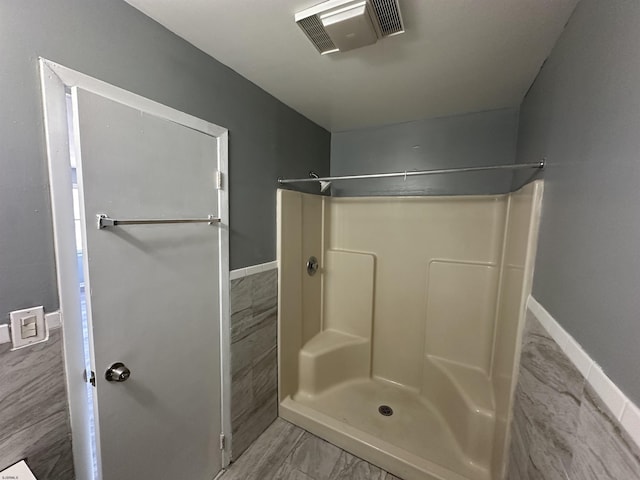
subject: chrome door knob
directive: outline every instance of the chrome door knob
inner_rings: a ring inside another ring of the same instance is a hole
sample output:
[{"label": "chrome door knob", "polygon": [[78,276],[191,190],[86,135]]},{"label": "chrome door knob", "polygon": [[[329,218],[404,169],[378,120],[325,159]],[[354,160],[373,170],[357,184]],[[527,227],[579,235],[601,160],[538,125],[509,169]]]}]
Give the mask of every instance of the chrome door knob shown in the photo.
[{"label": "chrome door knob", "polygon": [[110,382],[123,382],[127,380],[131,374],[130,370],[121,362],[117,362],[107,369],[105,376],[106,380]]},{"label": "chrome door knob", "polygon": [[316,274],[319,268],[319,264],[317,259],[315,256],[311,256],[308,260],[306,265],[306,269],[309,276],[312,276]]}]

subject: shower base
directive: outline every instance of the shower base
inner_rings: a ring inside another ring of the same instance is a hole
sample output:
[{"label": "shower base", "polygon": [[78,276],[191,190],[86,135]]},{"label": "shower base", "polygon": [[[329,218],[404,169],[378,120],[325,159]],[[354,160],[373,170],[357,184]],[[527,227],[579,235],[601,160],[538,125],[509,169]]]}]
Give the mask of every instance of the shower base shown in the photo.
[{"label": "shower base", "polygon": [[[490,480],[488,469],[474,463],[464,455],[441,415],[414,390],[380,379],[361,379],[344,382],[316,395],[297,394],[282,400],[280,404],[280,416],[380,467],[408,480]],[[378,411],[380,406],[389,406],[393,411],[393,415],[385,416]]]}]

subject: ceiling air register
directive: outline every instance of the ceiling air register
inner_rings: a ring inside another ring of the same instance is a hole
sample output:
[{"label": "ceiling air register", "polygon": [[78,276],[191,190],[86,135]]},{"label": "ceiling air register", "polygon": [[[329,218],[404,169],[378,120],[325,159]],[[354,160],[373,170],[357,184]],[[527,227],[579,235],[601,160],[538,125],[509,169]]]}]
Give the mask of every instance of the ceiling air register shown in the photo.
[{"label": "ceiling air register", "polygon": [[375,43],[379,39],[399,34],[404,33],[404,28],[397,0],[330,0],[300,12],[295,15],[296,22],[321,54],[347,51]]}]

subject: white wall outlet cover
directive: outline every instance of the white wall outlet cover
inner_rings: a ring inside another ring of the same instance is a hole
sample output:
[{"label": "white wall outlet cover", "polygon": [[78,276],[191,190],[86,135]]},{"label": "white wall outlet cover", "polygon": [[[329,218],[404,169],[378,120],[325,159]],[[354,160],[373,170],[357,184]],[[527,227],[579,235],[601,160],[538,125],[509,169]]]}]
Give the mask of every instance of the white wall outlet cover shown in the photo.
[{"label": "white wall outlet cover", "polygon": [[44,310],[43,306],[39,306],[10,312],[11,336],[13,346],[13,350],[45,341],[48,339],[49,333],[45,320]]},{"label": "white wall outlet cover", "polygon": [[5,479],[34,480],[37,480],[27,465],[24,460],[23,460],[15,464],[0,472],[0,478]]}]

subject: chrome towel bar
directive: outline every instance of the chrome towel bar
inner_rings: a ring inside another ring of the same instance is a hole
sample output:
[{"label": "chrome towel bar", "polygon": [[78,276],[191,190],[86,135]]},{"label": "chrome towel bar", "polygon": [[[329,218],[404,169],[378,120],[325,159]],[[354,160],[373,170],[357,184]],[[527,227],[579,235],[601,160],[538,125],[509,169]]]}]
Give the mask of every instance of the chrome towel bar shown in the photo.
[{"label": "chrome towel bar", "polygon": [[97,228],[100,229],[123,225],[142,225],[165,224],[203,223],[207,223],[210,225],[220,223],[220,218],[218,218],[213,215],[208,215],[207,218],[177,219],[113,219],[105,214],[97,214]]}]

